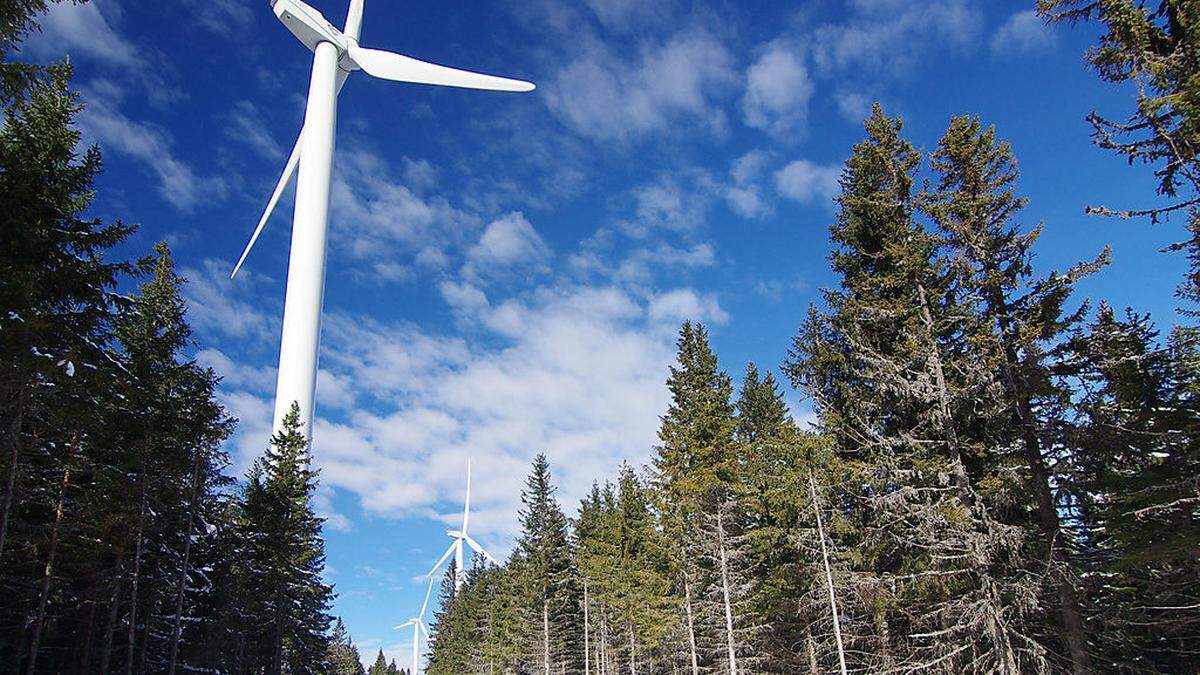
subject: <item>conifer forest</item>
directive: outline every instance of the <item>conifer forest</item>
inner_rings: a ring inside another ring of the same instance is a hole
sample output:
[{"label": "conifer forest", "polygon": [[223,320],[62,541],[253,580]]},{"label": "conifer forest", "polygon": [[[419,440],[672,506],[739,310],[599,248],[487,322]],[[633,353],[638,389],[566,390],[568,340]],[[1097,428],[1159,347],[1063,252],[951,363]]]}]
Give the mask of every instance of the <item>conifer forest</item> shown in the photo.
[{"label": "conifer forest", "polygon": [[[1109,250],[1084,251],[1075,265],[1046,274],[1032,271],[1044,227],[1021,194],[1017,152],[999,129],[969,112],[938,121],[944,131],[936,147],[921,150],[910,141],[902,119],[876,103],[841,170],[829,231],[829,262],[837,282],[801,317],[782,364],[720,362],[704,325],[689,320],[678,329],[676,363],[663,375],[671,396],[647,465],[613,467],[579,504],[561,502],[547,455],[535,458],[521,494],[520,535],[503,565],[471,559],[460,589],[453,566],[437,586],[424,672],[433,674],[628,675],[723,673],[1200,673],[1200,78],[1200,3],[1193,0],[1039,0],[1041,19],[1099,35],[1086,58],[1096,78],[1133,87],[1123,118],[1090,117],[1095,144],[1158,181],[1153,210],[1137,204],[1085,204],[1094,219],[1123,219],[1128,227],[1172,228],[1179,243],[1161,254],[1190,261],[1177,289],[1178,321],[1159,327],[1141,309],[1080,300],[1075,284],[1106,271]],[[167,243],[127,257],[134,225],[89,216],[104,147],[83,145],[76,120],[82,106],[69,63],[37,67],[13,57],[53,0],[0,2],[0,425],[0,673],[310,673],[416,675],[375,649],[362,654],[334,609],[335,589],[325,581],[323,522],[312,507],[318,481],[296,411],[245,475],[233,475],[225,444],[237,423],[217,400],[218,375],[197,363],[180,274]],[[812,403],[817,422],[799,425],[784,400],[788,384]]]}]

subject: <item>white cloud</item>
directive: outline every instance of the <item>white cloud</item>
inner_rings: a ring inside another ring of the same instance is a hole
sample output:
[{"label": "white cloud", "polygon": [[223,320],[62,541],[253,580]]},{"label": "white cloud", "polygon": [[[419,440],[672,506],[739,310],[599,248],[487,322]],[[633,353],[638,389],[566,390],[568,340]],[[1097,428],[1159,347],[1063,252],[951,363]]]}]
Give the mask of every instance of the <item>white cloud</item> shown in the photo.
[{"label": "white cloud", "polygon": [[509,268],[534,266],[542,262],[550,255],[549,248],[523,214],[518,212],[511,212],[489,223],[478,241],[467,253],[469,269],[465,272],[470,276],[493,276]]},{"label": "white cloud", "polygon": [[725,187],[724,196],[731,209],[736,213],[748,219],[760,218],[772,212],[771,204],[763,197],[760,180],[770,160],[766,152],[756,150],[748,153],[735,160],[730,169],[730,177],[734,184]]},{"label": "white cloud", "polygon": [[[243,269],[236,280],[229,279],[230,261],[206,259],[201,268],[184,268],[180,274],[189,280],[183,290],[188,306],[188,320],[195,329],[211,336],[232,339],[242,346],[260,347],[272,343],[279,332],[279,313],[263,310],[263,296],[271,297],[275,286],[268,278]],[[216,365],[221,362],[214,353],[209,365]],[[273,302],[268,305],[279,306]]]},{"label": "white cloud", "polygon": [[855,124],[859,124],[868,117],[871,109],[871,101],[865,94],[857,92],[841,92],[835,95],[839,113],[848,121]]},{"label": "white cloud", "polygon": [[281,160],[283,156],[283,150],[279,143],[266,131],[268,127],[260,112],[254,104],[247,100],[243,100],[236,103],[229,116],[229,124],[225,129],[225,133],[232,139],[248,146],[265,159],[272,160]]},{"label": "white cloud", "polygon": [[135,121],[101,101],[92,100],[80,115],[79,122],[84,131],[107,149],[126,155],[139,161],[143,167],[157,178],[159,192],[164,199],[182,211],[191,211],[201,202],[223,199],[229,186],[219,177],[201,177],[189,166],[174,156],[172,148],[173,142],[168,133],[149,124]]},{"label": "white cloud", "polygon": [[[432,179],[433,167],[409,160],[397,170],[379,155],[365,149],[350,149],[339,153],[335,160],[334,180],[331,193],[334,242],[348,249],[355,259],[388,264],[378,271],[386,278],[398,278],[399,268],[394,267],[401,255],[412,254],[416,264],[429,268],[441,268],[450,261],[446,250],[464,245],[481,224],[478,217],[453,205],[441,196],[425,196],[418,192],[421,182]],[[417,185],[406,185],[405,180],[418,177]]]},{"label": "white cloud", "polygon": [[848,0],[852,10],[850,18],[843,22],[820,25],[805,38],[811,45],[814,62],[825,73],[851,70],[860,75],[864,70],[879,71],[899,76],[907,74],[924,53],[938,47],[965,47],[976,40],[983,23],[981,12],[972,0]]},{"label": "white cloud", "polygon": [[601,141],[630,141],[648,134],[668,131],[684,120],[698,121],[712,128],[721,129],[723,120],[713,98],[735,79],[732,56],[723,44],[707,31],[692,29],[679,32],[663,44],[643,47],[635,58],[625,58],[595,41],[586,44],[581,55],[568,63],[545,89],[546,103],[562,122],[579,134]]},{"label": "white cloud", "polygon": [[776,137],[789,138],[805,131],[808,114],[808,107],[814,88],[800,53],[784,42],[776,41],[766,46],[756,61],[749,68],[746,75],[746,91],[742,99],[742,108],[747,126],[766,131]]},{"label": "white cloud", "polygon": [[[472,523],[483,542],[501,553],[516,524],[517,498],[532,455],[548,452],[564,506],[570,510],[596,477],[610,476],[621,461],[644,462],[652,446],[668,394],[663,383],[674,356],[673,339],[682,318],[722,323],[728,318],[716,298],[687,288],[641,294],[603,286],[566,285],[545,287],[498,303],[479,301],[460,304],[459,310],[471,314],[483,334],[472,340],[431,333],[411,325],[381,323],[359,316],[331,315],[324,326],[321,387],[332,381],[348,390],[341,404],[321,388],[313,455],[326,487],[351,491],[368,513],[392,516],[425,516],[452,522],[457,516],[466,458],[473,458],[477,479],[473,494]],[[272,415],[266,396],[239,390],[231,376],[223,387],[222,400],[249,431],[235,440],[240,466],[260,450]],[[349,400],[356,402],[352,409],[334,410]],[[222,360],[219,370],[232,367]]]},{"label": "white cloud", "polygon": [[1045,26],[1034,10],[1030,9],[1013,13],[997,30],[990,41],[993,54],[1030,54],[1045,51],[1053,47],[1056,42],[1056,35],[1049,27]]},{"label": "white cloud", "polygon": [[830,203],[838,191],[838,181],[840,174],[840,166],[822,166],[807,160],[802,159],[791,162],[774,174],[776,187],[780,194],[793,200],[805,203]]},{"label": "white cloud", "polygon": [[655,297],[650,303],[649,314],[656,321],[668,322],[674,325],[679,324],[686,320],[705,322],[725,323],[729,317],[720,307],[716,298],[710,295],[701,295],[690,289],[679,289]]},{"label": "white cloud", "polygon": [[612,30],[625,30],[635,26],[644,26],[647,22],[655,19],[662,15],[665,3],[661,0],[585,0],[588,6],[603,25]]},{"label": "white cloud", "polygon": [[194,5],[200,24],[215,32],[226,36],[232,39],[237,37],[236,33],[244,32],[252,27],[254,18],[251,5],[243,0],[206,0],[205,2]]},{"label": "white cloud", "polygon": [[140,69],[143,65],[137,48],[118,33],[113,24],[121,17],[119,6],[107,0],[94,0],[85,4],[78,4],[67,2],[50,4],[49,10],[39,23],[43,35],[30,40],[25,47],[37,54],[53,58],[57,58],[64,54],[82,55],[115,66]]}]

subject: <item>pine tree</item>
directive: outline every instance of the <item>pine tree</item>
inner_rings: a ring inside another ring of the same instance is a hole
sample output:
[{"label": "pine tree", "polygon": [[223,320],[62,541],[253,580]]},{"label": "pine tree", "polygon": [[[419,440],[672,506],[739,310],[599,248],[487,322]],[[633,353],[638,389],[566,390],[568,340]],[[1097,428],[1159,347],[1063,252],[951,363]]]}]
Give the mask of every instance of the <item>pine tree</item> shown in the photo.
[{"label": "pine tree", "polygon": [[814,397],[825,428],[830,431],[843,457],[857,464],[862,486],[862,549],[870,574],[863,580],[871,589],[893,588],[875,613],[878,631],[889,636],[875,655],[881,668],[899,660],[928,667],[975,667],[1011,673],[1042,663],[1043,650],[1024,635],[1034,579],[1022,563],[1023,530],[997,519],[992,498],[979,486],[992,486],[1001,475],[974,460],[990,452],[985,430],[995,380],[985,365],[971,359],[969,349],[982,324],[968,306],[957,301],[954,277],[937,257],[938,241],[916,221],[915,175],[921,157],[901,136],[901,122],[886,117],[877,105],[866,125],[868,138],[857,145],[842,174],[838,220],[830,229],[836,247],[830,258],[841,279],[841,289],[826,292],[828,315],[815,312],[794,342],[788,369],[793,381]]},{"label": "pine tree", "polygon": [[1077,443],[1081,491],[1090,497],[1084,510],[1089,528],[1088,552],[1100,574],[1090,576],[1097,615],[1092,624],[1104,627],[1092,636],[1109,668],[1131,671],[1188,672],[1200,667],[1192,647],[1200,642],[1200,582],[1192,572],[1200,553],[1200,511],[1197,507],[1200,466],[1196,403],[1190,382],[1195,382],[1195,343],[1175,336],[1164,346],[1159,346],[1158,333],[1147,317],[1129,311],[1120,319],[1108,305],[1100,306],[1096,319],[1072,340],[1084,394]]},{"label": "pine tree", "polygon": [[321,536],[321,520],[312,513],[311,498],[316,488],[317,473],[309,465],[308,442],[302,434],[297,406],[293,405],[263,458],[258,460],[247,479],[243,497],[242,514],[250,588],[253,593],[247,619],[254,670],[260,668],[270,673],[296,673],[319,672],[328,648],[329,606],[333,590],[320,579],[324,564],[324,546]]},{"label": "pine tree", "polygon": [[1014,185],[1019,173],[1009,145],[997,140],[994,129],[984,129],[976,117],[955,117],[933,156],[933,166],[939,177],[936,193],[927,197],[926,207],[946,238],[964,296],[973,299],[988,332],[973,341],[981,358],[998,364],[1004,410],[992,420],[990,432],[996,448],[1020,448],[1009,457],[994,457],[999,462],[1017,466],[1027,473],[1047,564],[1057,568],[1054,583],[1062,631],[1076,671],[1090,669],[1078,594],[1063,532],[1062,516],[1069,506],[1054,499],[1054,485],[1070,485],[1070,476],[1052,473],[1050,466],[1064,464],[1050,453],[1062,444],[1052,434],[1069,409],[1071,394],[1050,375],[1056,358],[1049,351],[1079,319],[1082,311],[1067,314],[1063,307],[1078,280],[1107,263],[1107,252],[1062,274],[1054,273],[1039,281],[1031,277],[1032,250],[1040,234],[1040,227],[1023,234],[1013,222],[1027,201],[1015,194]]},{"label": "pine tree", "polygon": [[671,366],[668,387],[671,392],[671,403],[660,427],[659,436],[661,443],[654,461],[662,488],[672,502],[686,509],[689,502],[698,500],[714,485],[731,483],[736,471],[736,455],[733,437],[735,426],[731,380],[719,367],[717,357],[709,346],[707,330],[702,325],[684,322],[678,340],[678,366]]},{"label": "pine tree", "polygon": [[342,621],[339,617],[335,623],[329,641],[329,647],[325,659],[329,666],[329,675],[364,675],[364,671],[358,651],[346,630]]},{"label": "pine tree", "polygon": [[1171,201],[1170,205],[1137,209],[1114,209],[1103,206],[1088,206],[1088,212],[1125,218],[1148,217],[1153,223],[1179,212],[1186,214],[1187,238],[1171,247],[1188,255],[1191,269],[1179,287],[1179,296],[1192,305],[1188,311],[1193,314],[1200,299],[1200,55],[1200,9],[1187,0],[1038,0],[1038,13],[1049,22],[1095,22],[1102,31],[1099,41],[1087,54],[1087,60],[1104,82],[1132,84],[1136,95],[1133,110],[1125,120],[1111,120],[1093,111],[1089,118],[1097,145],[1127,159],[1129,163],[1150,165],[1158,182],[1157,193]]},{"label": "pine tree", "polygon": [[570,557],[568,522],[554,496],[555,489],[551,482],[549,462],[543,453],[536,457],[522,494],[522,508],[520,514],[522,533],[517,542],[519,572],[528,591],[527,616],[531,623],[526,634],[530,639],[526,660],[531,670],[548,674],[576,661],[579,654],[573,649],[576,639],[578,605],[573,598],[575,589]]},{"label": "pine tree", "polygon": [[388,664],[381,649],[379,650],[376,658],[371,667],[367,671],[367,675],[388,675]]}]

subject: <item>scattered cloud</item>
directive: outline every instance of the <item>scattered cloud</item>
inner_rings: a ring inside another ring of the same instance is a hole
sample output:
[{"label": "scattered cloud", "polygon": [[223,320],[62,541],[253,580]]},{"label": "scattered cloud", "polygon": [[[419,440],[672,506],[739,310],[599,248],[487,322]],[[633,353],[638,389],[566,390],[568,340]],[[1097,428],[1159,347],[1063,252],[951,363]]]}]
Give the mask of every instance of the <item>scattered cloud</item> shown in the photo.
[{"label": "scattered cloud", "polygon": [[1047,51],[1055,46],[1057,39],[1052,29],[1044,25],[1033,9],[1016,12],[1008,17],[993,35],[991,42],[992,53],[996,55],[1015,54],[1031,54]]},{"label": "scattered cloud", "polygon": [[120,6],[110,0],[95,0],[86,4],[64,3],[51,3],[48,11],[40,22],[42,36],[29,41],[24,48],[42,56],[56,58],[69,54],[87,57],[112,66],[140,69],[143,65],[137,47],[120,35],[114,26],[121,18]]},{"label": "scattered cloud", "polygon": [[252,27],[254,18],[250,5],[242,0],[206,0],[206,2],[197,4],[195,8],[200,24],[217,33],[224,35],[243,32]]},{"label": "scattered cloud", "polygon": [[486,277],[498,275],[511,268],[537,266],[549,258],[550,250],[544,241],[521,212],[511,212],[493,221],[487,225],[478,241],[467,253],[468,264],[464,272],[469,277]]},{"label": "scattered cloud", "polygon": [[399,170],[371,150],[352,149],[339,152],[335,162],[334,182],[331,190],[333,234],[335,242],[344,247],[358,260],[386,263],[376,270],[387,279],[404,278],[395,262],[401,255],[412,254],[414,264],[428,268],[440,268],[449,262],[448,249],[462,247],[479,228],[481,221],[478,216],[454,206],[443,196],[424,196],[419,190],[432,179],[432,166],[408,160]]},{"label": "scattered cloud", "polygon": [[151,123],[135,121],[117,109],[113,101],[103,96],[90,96],[87,107],[80,113],[79,124],[87,136],[104,148],[127,156],[139,162],[144,169],[156,177],[160,195],[180,211],[191,212],[199,203],[222,199],[228,192],[228,184],[220,177],[205,177],[198,174],[187,164],[175,156],[171,134]]},{"label": "scattered cloud", "polygon": [[785,197],[802,203],[819,204],[830,204],[837,193],[840,167],[819,165],[808,160],[800,159],[791,162],[775,173],[775,184],[779,193]]},{"label": "scattered cloud", "polygon": [[730,171],[730,177],[732,184],[725,187],[724,196],[730,207],[734,212],[748,219],[762,218],[772,212],[771,204],[764,197],[760,182],[770,161],[769,154],[760,150],[756,150],[743,155],[733,162]]},{"label": "scattered cloud", "polygon": [[247,146],[265,159],[274,161],[283,160],[284,150],[280,145],[267,131],[268,127],[261,113],[255,105],[248,100],[237,101],[228,117],[229,123],[225,128],[225,134],[232,139]]},{"label": "scattered cloud", "polygon": [[577,56],[556,74],[544,94],[547,104],[563,123],[577,133],[594,140],[628,142],[650,134],[669,131],[682,121],[692,121],[716,130],[724,129],[724,118],[715,101],[717,95],[736,80],[732,56],[726,46],[710,33],[702,29],[685,29],[662,43],[644,45],[632,59],[596,41],[589,41]]},{"label": "scattered cloud", "polygon": [[808,107],[814,88],[800,51],[783,41],[775,41],[763,48],[758,58],[749,68],[746,75],[746,90],[742,100],[742,108],[747,126],[766,131],[778,138],[792,138],[804,132],[808,117]]},{"label": "scattered cloud", "polygon": [[844,119],[854,124],[859,124],[869,116],[871,109],[872,101],[867,95],[857,92],[842,92],[835,94],[838,111]]},{"label": "scattered cloud", "polygon": [[811,46],[814,62],[823,73],[830,74],[851,70],[860,76],[866,71],[900,76],[910,72],[919,58],[928,51],[940,47],[964,47],[975,41],[983,25],[982,13],[972,0],[928,0],[920,2],[909,0],[847,0],[852,12],[845,21],[820,25],[805,38]]}]

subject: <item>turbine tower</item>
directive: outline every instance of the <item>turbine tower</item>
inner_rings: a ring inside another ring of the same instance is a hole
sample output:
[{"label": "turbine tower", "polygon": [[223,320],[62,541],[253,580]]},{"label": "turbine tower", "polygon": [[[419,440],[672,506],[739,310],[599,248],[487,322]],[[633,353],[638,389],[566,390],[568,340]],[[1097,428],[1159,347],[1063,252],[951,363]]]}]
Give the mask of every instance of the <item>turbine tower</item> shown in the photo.
[{"label": "turbine tower", "polygon": [[456,590],[461,588],[465,575],[463,564],[464,543],[494,564],[499,565],[499,562],[468,534],[471,482],[471,463],[468,458],[467,469],[467,483],[462,525],[460,530],[448,530],[447,534],[453,539],[449,547],[425,577],[432,579],[436,572],[447,560],[453,554],[455,558],[456,567],[454,580]]},{"label": "turbine tower", "polygon": [[268,0],[276,16],[314,54],[304,125],[266,208],[231,275],[235,277],[266,224],[283,191],[298,172],[274,413],[273,431],[280,431],[282,420],[294,402],[299,406],[305,437],[311,439],[321,316],[324,290],[328,218],[338,96],[349,75],[360,69],[375,78],[400,82],[496,91],[523,92],[535,89],[532,83],[455,69],[414,59],[403,55],[359,46],[364,0],[351,0],[344,31],[337,30],[316,10],[300,0]]},{"label": "turbine tower", "polygon": [[430,579],[426,595],[417,616],[410,619],[402,624],[395,626],[393,630],[398,630],[406,627],[410,625],[413,627],[413,641],[412,670],[410,671],[412,675],[417,675],[420,663],[420,634],[424,633],[427,642],[429,639],[429,634],[423,619],[430,597],[433,583],[432,579]]}]

